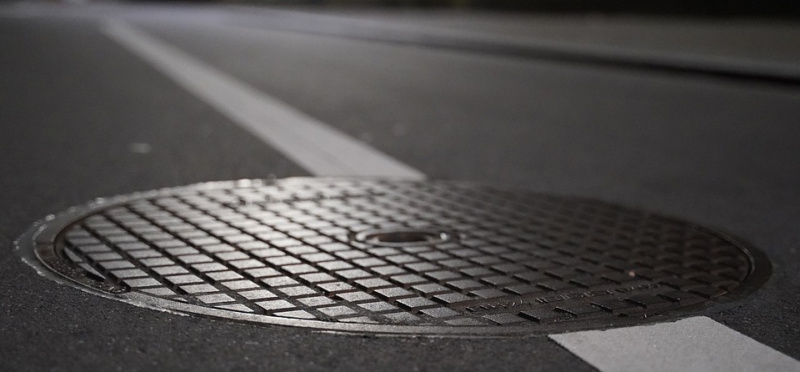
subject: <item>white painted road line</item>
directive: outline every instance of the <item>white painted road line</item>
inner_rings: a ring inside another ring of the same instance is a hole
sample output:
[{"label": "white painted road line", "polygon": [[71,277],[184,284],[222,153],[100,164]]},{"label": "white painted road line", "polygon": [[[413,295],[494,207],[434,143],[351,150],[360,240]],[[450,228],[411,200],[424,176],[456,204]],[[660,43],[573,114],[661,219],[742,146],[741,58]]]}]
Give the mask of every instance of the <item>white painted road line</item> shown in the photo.
[{"label": "white painted road line", "polygon": [[[204,63],[121,22],[108,22],[103,29],[107,35],[153,65],[180,85],[315,175],[394,177],[425,179],[423,174],[293,108],[246,85]],[[607,330],[569,333],[549,336],[554,341],[603,372],[652,371],[800,371],[799,362],[706,317],[695,317],[676,322]]]},{"label": "white painted road line", "polygon": [[638,372],[645,371],[658,372],[691,371],[716,372],[744,371],[761,372],[771,371],[780,372],[800,372],[800,362],[727,327],[707,317],[694,317],[675,322],[606,330],[602,331],[589,331],[550,335],[552,339],[602,372]]},{"label": "white painted road line", "polygon": [[110,21],[104,25],[103,30],[105,34],[151,64],[177,83],[225,115],[230,119],[313,174],[319,176],[361,176],[424,179],[424,174],[317,120],[233,78],[209,65],[122,22]]}]

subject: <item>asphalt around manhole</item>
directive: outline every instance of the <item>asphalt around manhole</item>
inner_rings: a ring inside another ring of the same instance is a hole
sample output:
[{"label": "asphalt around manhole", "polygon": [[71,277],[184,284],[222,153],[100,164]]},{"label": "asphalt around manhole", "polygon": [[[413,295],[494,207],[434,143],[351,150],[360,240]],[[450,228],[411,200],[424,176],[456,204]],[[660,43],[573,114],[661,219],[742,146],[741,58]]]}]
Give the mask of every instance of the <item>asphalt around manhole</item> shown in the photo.
[{"label": "asphalt around manhole", "polygon": [[297,326],[339,331],[411,334],[494,335],[530,334],[637,324],[674,318],[737,299],[762,285],[771,268],[762,254],[724,235],[692,224],[600,202],[494,189],[465,183],[342,179],[297,178],[274,181],[255,180],[202,184],[111,198],[71,209],[36,226],[18,242],[29,262],[62,281],[83,286],[94,293],[145,306],[249,322]]}]

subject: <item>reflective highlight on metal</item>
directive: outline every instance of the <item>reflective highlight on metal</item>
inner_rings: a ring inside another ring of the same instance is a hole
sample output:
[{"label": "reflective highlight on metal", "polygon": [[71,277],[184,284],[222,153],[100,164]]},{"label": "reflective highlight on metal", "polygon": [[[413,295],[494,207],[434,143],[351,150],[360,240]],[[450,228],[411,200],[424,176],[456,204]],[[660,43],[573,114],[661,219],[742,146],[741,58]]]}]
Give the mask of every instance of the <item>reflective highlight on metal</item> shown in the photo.
[{"label": "reflective highlight on metal", "polygon": [[256,323],[287,325],[346,332],[498,336],[534,334],[629,325],[676,318],[739,299],[763,284],[771,268],[763,254],[725,235],[689,223],[591,200],[501,190],[459,182],[427,182],[387,180],[294,178],[274,181],[252,180],[203,184],[111,198],[70,210],[34,227],[18,243],[23,254],[35,255],[42,266],[62,279],[101,295],[149,307]]}]

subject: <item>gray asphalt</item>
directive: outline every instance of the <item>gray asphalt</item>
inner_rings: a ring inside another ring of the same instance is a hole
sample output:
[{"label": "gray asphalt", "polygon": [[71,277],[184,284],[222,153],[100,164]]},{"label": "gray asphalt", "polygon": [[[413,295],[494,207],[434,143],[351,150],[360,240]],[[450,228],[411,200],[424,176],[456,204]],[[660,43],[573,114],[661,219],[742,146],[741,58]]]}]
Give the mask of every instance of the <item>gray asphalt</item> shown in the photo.
[{"label": "gray asphalt", "polygon": [[[457,32],[473,32],[486,35],[494,35],[523,40],[545,40],[565,43],[624,48],[632,50],[712,56],[795,64],[800,55],[800,51],[794,47],[800,34],[800,23],[788,19],[752,18],[726,18],[696,19],[676,17],[635,16],[619,17],[600,13],[556,14],[526,14],[455,11],[451,10],[411,11],[392,11],[368,9],[331,10],[327,8],[322,14],[356,20],[363,19],[420,28],[434,28]],[[308,12],[316,9],[307,7]]]},{"label": "gray asphalt", "polygon": [[[800,357],[800,274],[795,268],[800,259],[800,172],[796,163],[800,150],[800,87],[737,80],[504,57],[266,29],[254,25],[243,32],[234,22],[241,9],[207,7],[201,13],[154,7],[52,8],[39,12],[19,12],[9,5],[0,14],[0,175],[0,352],[0,370],[289,370],[594,370],[545,337],[504,339],[405,338],[339,335],[273,326],[258,327],[194,317],[172,315],[103,299],[40,277],[13,253],[13,241],[42,217],[98,197],[213,180],[298,176],[309,174],[226,119],[99,32],[99,15],[127,17],[144,31],[438,179],[471,180],[497,186],[588,197],[659,212],[732,232],[765,251],[774,265],[774,276],[760,291],[724,311],[704,314],[796,359]],[[150,144],[149,153],[136,152],[138,143]]]}]

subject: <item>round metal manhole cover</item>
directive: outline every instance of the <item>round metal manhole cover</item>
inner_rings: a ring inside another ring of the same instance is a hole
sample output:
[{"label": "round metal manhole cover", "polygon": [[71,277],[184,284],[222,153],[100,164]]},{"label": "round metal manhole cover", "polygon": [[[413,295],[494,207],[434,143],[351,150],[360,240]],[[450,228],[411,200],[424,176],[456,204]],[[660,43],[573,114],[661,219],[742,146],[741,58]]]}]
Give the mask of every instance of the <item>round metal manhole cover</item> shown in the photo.
[{"label": "round metal manhole cover", "polygon": [[769,275],[770,267],[764,255],[722,234],[684,222],[590,200],[505,191],[465,183],[298,178],[273,181],[244,181],[203,184],[107,199],[73,209],[40,224],[20,240],[22,250],[34,254],[46,268],[99,294],[146,306],[257,323],[290,325],[340,331],[420,334],[493,335],[526,334],[626,325],[678,317],[738,298],[758,288]]}]

